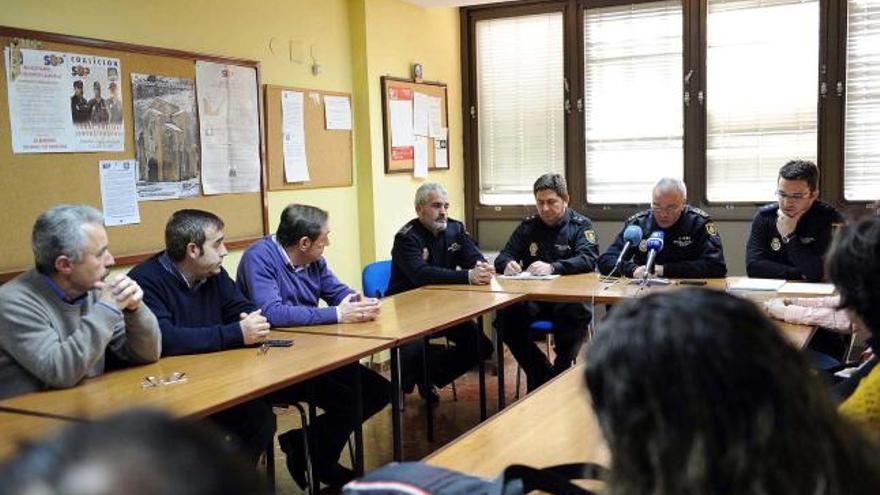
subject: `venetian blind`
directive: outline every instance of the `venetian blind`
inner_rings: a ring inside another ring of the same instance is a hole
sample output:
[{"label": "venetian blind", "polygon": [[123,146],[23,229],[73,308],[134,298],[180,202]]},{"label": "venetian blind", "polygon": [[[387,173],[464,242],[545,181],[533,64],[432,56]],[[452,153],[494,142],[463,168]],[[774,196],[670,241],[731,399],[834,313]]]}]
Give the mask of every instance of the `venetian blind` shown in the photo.
[{"label": "venetian blind", "polygon": [[706,148],[707,198],[713,202],[756,202],[773,200],[778,169],[791,159],[817,160],[817,123],[819,24],[819,0],[709,0],[707,23],[706,87],[707,135]]},{"label": "venetian blind", "polygon": [[564,173],[564,129],[563,20],[561,12],[536,15],[476,21],[476,46],[477,110],[480,182],[480,203],[491,205],[533,204],[532,184],[542,174],[548,172]]},{"label": "venetian blind", "polygon": [[587,201],[591,203],[645,203],[650,201],[652,185],[661,177],[683,178],[682,46],[682,6],[680,1],[666,1],[586,10],[584,19],[585,103],[585,152]]},{"label": "venetian blind", "polygon": [[[847,35],[846,97],[844,143],[844,198],[853,201],[872,201],[880,199],[880,1],[850,0],[848,4]],[[837,91],[836,86],[828,91]]]}]

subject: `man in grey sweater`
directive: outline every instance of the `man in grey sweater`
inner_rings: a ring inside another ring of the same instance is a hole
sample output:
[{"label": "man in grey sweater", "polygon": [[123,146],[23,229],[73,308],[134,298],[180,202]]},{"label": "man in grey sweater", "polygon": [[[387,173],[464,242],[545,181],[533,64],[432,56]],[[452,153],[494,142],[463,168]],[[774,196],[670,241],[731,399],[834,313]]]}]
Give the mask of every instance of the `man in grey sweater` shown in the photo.
[{"label": "man in grey sweater", "polygon": [[72,387],[85,378],[100,375],[104,371],[105,351],[127,363],[146,363],[158,360],[161,352],[161,335],[156,318],[146,305],[142,304],[143,292],[138,284],[125,275],[106,280],[114,260],[108,249],[108,243],[100,212],[85,205],[60,205],[44,212],[35,223],[32,234],[32,245],[36,267],[0,287],[0,399],[44,389]]}]

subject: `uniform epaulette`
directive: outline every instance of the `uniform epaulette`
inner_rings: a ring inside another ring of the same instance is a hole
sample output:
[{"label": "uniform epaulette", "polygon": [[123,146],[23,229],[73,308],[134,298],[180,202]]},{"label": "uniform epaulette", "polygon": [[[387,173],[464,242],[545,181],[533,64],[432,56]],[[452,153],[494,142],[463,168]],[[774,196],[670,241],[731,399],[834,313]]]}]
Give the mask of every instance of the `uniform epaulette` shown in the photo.
[{"label": "uniform epaulette", "polygon": [[402,227],[398,232],[399,235],[404,235],[408,234],[413,227],[413,223],[408,223]]},{"label": "uniform epaulette", "polygon": [[583,224],[587,222],[587,218],[577,213],[574,213],[571,218],[571,220],[575,223],[579,225]]},{"label": "uniform epaulette", "polygon": [[649,208],[648,210],[644,210],[636,213],[629,217],[626,221],[628,223],[634,221],[639,218],[642,217],[646,216],[651,211]]},{"label": "uniform epaulette", "polygon": [[532,221],[539,216],[535,214],[527,216],[523,219],[523,222],[528,222]]},{"label": "uniform epaulette", "polygon": [[698,215],[704,218],[710,218],[709,214],[703,210],[697,207],[690,206],[690,210],[697,214]]},{"label": "uniform epaulette", "polygon": [[759,212],[763,213],[774,212],[778,209],[778,203],[771,203],[764,205],[759,208]]}]

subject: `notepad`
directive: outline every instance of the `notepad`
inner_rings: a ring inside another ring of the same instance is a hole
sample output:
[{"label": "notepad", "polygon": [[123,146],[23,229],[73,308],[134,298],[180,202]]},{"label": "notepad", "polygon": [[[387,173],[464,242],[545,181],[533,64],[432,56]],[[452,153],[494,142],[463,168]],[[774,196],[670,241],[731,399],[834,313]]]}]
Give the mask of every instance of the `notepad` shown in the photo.
[{"label": "notepad", "polygon": [[498,278],[504,280],[537,280],[535,281],[544,280],[552,280],[557,278],[561,275],[556,274],[540,275],[535,275],[526,271],[524,271],[516,275],[499,275]]},{"label": "notepad", "polygon": [[830,295],[834,293],[835,288],[833,284],[823,283],[788,282],[787,282],[777,291],[781,293],[809,295]]},{"label": "notepad", "polygon": [[764,291],[778,291],[782,286],[786,284],[786,280],[776,279],[744,278],[729,283],[728,290],[741,290]]}]

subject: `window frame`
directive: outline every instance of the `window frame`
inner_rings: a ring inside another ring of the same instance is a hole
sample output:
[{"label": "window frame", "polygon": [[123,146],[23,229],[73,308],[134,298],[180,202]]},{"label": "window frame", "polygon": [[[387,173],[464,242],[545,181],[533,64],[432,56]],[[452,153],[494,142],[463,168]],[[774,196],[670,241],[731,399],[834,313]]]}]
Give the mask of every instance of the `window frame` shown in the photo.
[{"label": "window frame", "polygon": [[[648,3],[654,0],[532,0],[460,8],[463,125],[464,145],[466,220],[475,234],[483,220],[517,220],[534,212],[533,204],[496,206],[479,204],[479,167],[475,63],[475,23],[482,20],[554,12],[563,12],[564,50],[563,70],[570,89],[567,95],[571,111],[565,113],[565,168],[571,199],[570,206],[594,220],[603,221],[619,221],[635,212],[649,207],[650,198],[639,204],[587,204],[586,199],[584,97],[584,16],[586,9],[629,4]],[[843,193],[844,100],[846,81],[846,1],[819,0],[819,36],[817,78],[817,163],[821,172],[820,199],[837,207],[846,215],[861,216],[872,204],[867,201],[845,201]],[[717,221],[749,221],[764,202],[715,203],[708,201],[706,191],[707,163],[706,156],[706,106],[697,102],[697,92],[706,92],[707,0],[681,0],[684,11],[682,18],[683,56],[681,78],[693,69],[693,74],[683,90],[691,92],[691,105],[684,106],[684,94],[681,101],[684,123],[684,179],[688,187],[689,203],[706,211]],[[839,96],[835,89],[839,81],[845,90]],[[829,89],[823,96],[822,85]]]}]

